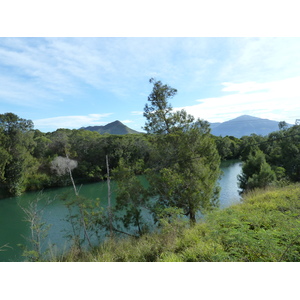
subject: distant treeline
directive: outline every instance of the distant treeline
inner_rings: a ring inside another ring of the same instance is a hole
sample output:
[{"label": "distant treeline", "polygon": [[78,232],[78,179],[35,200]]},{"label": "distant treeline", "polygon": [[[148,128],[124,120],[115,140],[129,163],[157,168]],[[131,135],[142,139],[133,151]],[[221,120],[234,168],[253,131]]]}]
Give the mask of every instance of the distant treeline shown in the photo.
[{"label": "distant treeline", "polygon": [[135,164],[138,160],[142,160],[147,163],[151,150],[149,138],[144,134],[128,135],[102,135],[97,132],[93,132],[86,130],[79,130],[59,129],[53,132],[43,133],[41,131],[33,129],[33,125],[31,121],[22,119],[11,113],[0,115],[0,180],[2,192],[8,195],[19,195],[24,191],[41,189],[51,187],[63,186],[71,184],[69,176],[58,176],[51,168],[51,163],[57,156],[68,157],[78,162],[78,166],[73,172],[73,176],[77,183],[92,182],[103,180],[107,171],[106,168],[106,155],[109,155],[109,160],[110,168],[113,169],[117,166],[120,159],[125,157],[128,162]]},{"label": "distant treeline", "polygon": [[[193,117],[183,110],[174,112],[168,100],[176,95],[177,90],[151,78],[153,90],[144,109],[144,114],[146,121],[144,129],[148,134],[115,135],[101,134],[82,129],[78,130],[60,129],[53,132],[43,133],[39,130],[35,130],[32,121],[23,119],[12,113],[0,114],[0,181],[2,197],[9,195],[19,195],[25,191],[61,186],[70,184],[69,176],[58,176],[51,168],[51,162],[58,156],[67,157],[78,162],[76,167],[73,171],[73,176],[77,183],[94,182],[104,180],[107,172],[106,157],[109,156],[109,165],[112,171],[121,164],[131,166],[143,163],[142,167],[134,167],[134,173],[143,173],[148,169],[163,171],[169,168],[181,175],[188,169],[202,180],[209,177],[209,172],[203,175],[209,168],[215,170],[215,165],[219,160],[238,159],[244,160],[243,175],[240,179],[242,189],[248,189],[256,186],[263,187],[278,181],[290,181],[294,182],[300,180],[300,125],[290,127],[284,122],[279,122],[279,130],[263,137],[253,134],[239,139],[232,136],[218,137],[211,135],[208,122]],[[202,165],[202,175],[194,167],[191,162]],[[218,153],[218,159],[215,155],[215,149]]]},{"label": "distant treeline", "polygon": [[[101,134],[82,129],[78,130],[60,129],[53,132],[44,133],[33,129],[33,123],[29,120],[22,119],[11,113],[0,115],[0,178],[2,193],[6,190],[6,195],[16,195],[29,190],[38,190],[44,188],[62,186],[71,184],[68,176],[58,177],[51,169],[51,161],[58,156],[68,156],[78,162],[78,166],[72,174],[78,183],[89,182],[96,182],[104,179],[107,171],[105,158],[108,154],[111,169],[116,168],[121,158],[134,165],[138,161],[142,160],[147,167],[151,155],[154,137],[146,134],[117,135]],[[300,180],[300,126],[295,126],[274,132],[264,137],[257,135],[245,136],[239,139],[233,136],[219,137],[212,136],[222,160],[239,159],[246,161],[257,154],[260,149],[260,160],[264,159],[275,173],[277,178],[295,182]],[[260,162],[256,168],[256,172],[259,172]]]},{"label": "distant treeline", "polygon": [[234,137],[215,137],[217,148],[222,159],[240,158],[243,162],[243,174],[239,177],[240,185],[243,191],[257,188],[263,188],[269,185],[284,184],[291,182],[300,182],[300,126],[296,125],[291,127],[285,126],[279,126],[280,130],[273,132],[266,136],[262,136],[254,134],[238,139]]}]

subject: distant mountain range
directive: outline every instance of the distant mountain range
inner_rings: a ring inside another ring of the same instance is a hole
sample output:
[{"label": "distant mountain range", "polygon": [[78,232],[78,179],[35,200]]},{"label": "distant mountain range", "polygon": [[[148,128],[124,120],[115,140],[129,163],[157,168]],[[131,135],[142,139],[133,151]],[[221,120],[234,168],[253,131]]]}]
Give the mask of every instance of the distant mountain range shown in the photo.
[{"label": "distant mountain range", "polygon": [[101,134],[114,134],[118,135],[131,134],[136,134],[140,133],[128,127],[121,122],[117,120],[117,121],[112,122],[104,126],[93,126],[83,127],[79,129],[83,129],[91,131],[96,131],[100,133]]},{"label": "distant mountain range", "polygon": [[[237,118],[221,123],[210,123],[211,127],[211,134],[218,136],[233,136],[239,138],[243,136],[248,136],[253,133],[259,135],[265,136],[274,131],[278,131],[279,129],[278,124],[279,122],[271,120],[259,118],[247,115],[243,115]],[[293,125],[287,124],[291,127]]]},{"label": "distant mountain range", "polygon": [[[271,120],[259,118],[247,115],[243,115],[237,118],[221,123],[210,123],[211,129],[211,133],[216,136],[233,136],[239,138],[243,136],[248,136],[253,133],[259,135],[265,136],[274,131],[279,130],[278,124],[279,122]],[[117,120],[104,126],[96,126],[82,127],[81,129],[100,132],[98,133],[103,134],[115,134],[119,135],[130,134],[136,134],[141,133],[130,128],[125,125],[121,122]],[[293,125],[287,124],[291,127]]]}]

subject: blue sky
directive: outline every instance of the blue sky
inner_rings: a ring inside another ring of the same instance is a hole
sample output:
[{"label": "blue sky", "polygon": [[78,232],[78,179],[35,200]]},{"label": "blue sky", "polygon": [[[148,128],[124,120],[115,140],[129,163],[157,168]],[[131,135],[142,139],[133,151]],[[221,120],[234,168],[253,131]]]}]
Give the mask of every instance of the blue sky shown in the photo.
[{"label": "blue sky", "polygon": [[300,38],[274,38],[262,37],[258,38],[214,37],[187,38],[166,37],[154,38],[150,37],[142,38],[138,37],[120,38],[116,37],[84,38],[16,38],[2,37],[0,41],[0,113],[12,112],[23,118],[33,120],[35,128],[44,132],[53,131],[59,128],[79,128],[83,126],[104,125],[115,120],[119,120],[131,128],[140,131],[145,122],[142,113],[152,86],[148,80],[153,77],[177,89],[178,93],[171,101],[174,109],[184,108],[196,117],[213,122],[222,122],[245,114],[294,124],[296,118],[300,118]]}]

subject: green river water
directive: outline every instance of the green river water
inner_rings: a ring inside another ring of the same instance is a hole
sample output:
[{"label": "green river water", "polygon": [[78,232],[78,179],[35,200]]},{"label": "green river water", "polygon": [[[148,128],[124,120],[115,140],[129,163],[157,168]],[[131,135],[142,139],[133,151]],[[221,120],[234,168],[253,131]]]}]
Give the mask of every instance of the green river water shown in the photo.
[{"label": "green river water", "polygon": [[[21,255],[23,251],[17,244],[26,244],[26,237],[30,237],[30,229],[28,223],[24,221],[25,215],[18,203],[25,203],[29,200],[37,197],[38,192],[29,192],[19,197],[8,198],[0,200],[0,247],[7,244],[7,247],[0,249],[0,262],[19,261],[25,260]],[[70,230],[70,224],[64,220],[67,214],[67,210],[62,200],[58,200],[58,195],[68,191],[72,190],[72,187],[65,187],[45,190],[42,195],[51,199],[55,198],[56,200],[46,207],[44,214],[44,219],[47,224],[52,224],[48,234],[51,244],[55,244],[60,250],[66,249],[68,245],[65,238],[65,231]],[[221,164],[223,175],[220,181],[221,190],[220,197],[220,207],[224,208],[240,201],[240,197],[238,191],[237,175],[241,173],[241,163],[238,161],[228,161]],[[100,183],[86,184],[81,187],[80,194],[91,199],[100,198],[103,206],[107,206],[107,186],[105,182]],[[112,205],[116,204],[115,203],[114,193],[112,193]],[[114,188],[114,184],[112,181],[112,191]]]}]

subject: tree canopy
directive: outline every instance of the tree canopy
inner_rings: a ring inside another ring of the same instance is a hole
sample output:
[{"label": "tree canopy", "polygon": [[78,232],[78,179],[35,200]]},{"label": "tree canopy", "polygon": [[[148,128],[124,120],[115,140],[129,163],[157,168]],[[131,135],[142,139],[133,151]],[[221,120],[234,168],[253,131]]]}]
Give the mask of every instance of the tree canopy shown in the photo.
[{"label": "tree canopy", "polygon": [[4,114],[0,114],[0,139],[1,143],[0,148],[0,182],[8,193],[14,195],[20,195],[24,189],[25,180],[29,173],[33,170],[35,163],[32,153],[35,145],[33,138],[33,125],[32,121],[23,119],[12,113],[6,113]]},{"label": "tree canopy", "polygon": [[199,119],[196,120],[184,110],[174,112],[172,107],[168,100],[176,94],[177,90],[151,78],[150,83],[153,83],[153,89],[148,98],[150,105],[146,104],[144,111],[144,115],[147,119],[145,128],[149,134],[153,133],[157,135],[154,145],[154,149],[152,157],[152,166],[148,171],[148,178],[150,183],[152,196],[157,196],[158,198],[156,205],[158,209],[162,209],[170,207],[176,207],[183,210],[185,214],[189,217],[193,224],[196,220],[196,213],[201,210],[207,209],[215,206],[218,193],[217,180],[220,174],[220,159],[213,139],[210,134],[210,129],[208,123]]}]

